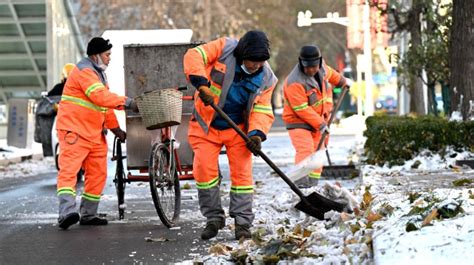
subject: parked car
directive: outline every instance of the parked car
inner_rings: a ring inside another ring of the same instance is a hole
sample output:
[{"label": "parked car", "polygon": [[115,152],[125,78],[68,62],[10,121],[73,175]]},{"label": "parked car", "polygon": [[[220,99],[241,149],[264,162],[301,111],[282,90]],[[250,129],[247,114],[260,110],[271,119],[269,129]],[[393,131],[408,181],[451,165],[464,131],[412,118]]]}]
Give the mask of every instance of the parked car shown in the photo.
[{"label": "parked car", "polygon": [[390,114],[395,114],[397,111],[397,100],[392,96],[387,96],[383,98],[379,98],[375,103],[375,108],[377,111],[381,111],[386,112]]}]

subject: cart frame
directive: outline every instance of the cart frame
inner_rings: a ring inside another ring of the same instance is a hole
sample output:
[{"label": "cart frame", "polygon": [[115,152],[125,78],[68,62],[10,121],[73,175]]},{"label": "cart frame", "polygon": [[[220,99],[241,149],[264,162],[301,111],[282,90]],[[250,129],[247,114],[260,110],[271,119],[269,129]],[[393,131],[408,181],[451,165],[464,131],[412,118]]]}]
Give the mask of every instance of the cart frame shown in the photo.
[{"label": "cart frame", "polygon": [[[196,46],[201,43],[187,43],[181,44],[124,45],[125,74],[125,95],[132,98],[157,89],[176,88],[183,91],[183,111],[180,125],[154,130],[146,130],[140,115],[129,110],[126,111],[127,147],[126,155],[122,153],[122,144],[118,138],[114,139],[113,155],[112,160],[118,162],[114,178],[118,199],[119,219],[123,219],[126,207],[125,200],[126,183],[137,182],[150,182],[150,188],[157,213],[163,223],[168,227],[174,226],[179,219],[180,203],[180,193],[179,180],[186,179],[193,179],[192,172],[193,153],[187,138],[187,133],[194,106],[193,97],[195,89],[191,88],[186,89],[187,81],[183,73],[183,56],[188,49]],[[126,174],[123,161],[127,157]],[[138,171],[138,174],[132,174],[131,170]]]}]

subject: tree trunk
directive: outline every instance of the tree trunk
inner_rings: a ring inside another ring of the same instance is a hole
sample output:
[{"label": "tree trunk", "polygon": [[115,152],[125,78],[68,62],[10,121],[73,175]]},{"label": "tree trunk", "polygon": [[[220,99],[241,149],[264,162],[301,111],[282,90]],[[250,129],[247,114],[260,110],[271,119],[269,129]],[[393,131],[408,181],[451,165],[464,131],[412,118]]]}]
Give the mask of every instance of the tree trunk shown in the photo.
[{"label": "tree trunk", "polygon": [[[423,82],[419,76],[421,75],[421,69],[419,69],[420,73],[411,73],[410,81],[409,85],[410,101],[410,112],[416,113],[420,115],[426,115],[424,100],[423,89]],[[410,33],[410,41],[411,47],[418,47],[422,45],[421,32],[421,28],[420,17],[422,5],[423,4],[421,0],[413,0],[413,7],[411,11],[411,15],[410,19],[411,23],[409,31]]]},{"label": "tree trunk", "polygon": [[464,120],[467,120],[472,113],[469,113],[471,104],[474,104],[474,90],[472,78],[474,71],[474,40],[473,27],[474,21],[472,17],[472,10],[474,10],[474,1],[468,0],[453,0],[453,24],[451,28],[451,35],[450,58],[449,64],[450,66],[450,81],[451,101],[452,111],[460,111]]}]

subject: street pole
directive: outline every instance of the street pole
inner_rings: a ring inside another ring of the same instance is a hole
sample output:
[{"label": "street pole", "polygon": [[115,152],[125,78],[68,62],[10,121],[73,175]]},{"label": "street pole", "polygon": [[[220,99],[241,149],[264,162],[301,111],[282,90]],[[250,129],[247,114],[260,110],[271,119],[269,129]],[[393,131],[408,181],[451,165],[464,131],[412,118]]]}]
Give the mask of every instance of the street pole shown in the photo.
[{"label": "street pole", "polygon": [[365,112],[365,116],[372,116],[374,113],[374,106],[372,90],[373,86],[372,67],[372,56],[371,43],[370,20],[370,8],[368,0],[366,0],[364,5],[363,14],[364,46],[365,68],[364,73],[365,71],[365,102],[364,106]]},{"label": "street pole", "polygon": [[358,54],[357,57],[357,114],[362,117],[363,113],[362,90],[362,73],[361,69],[365,68],[364,67],[365,60],[364,55]]}]

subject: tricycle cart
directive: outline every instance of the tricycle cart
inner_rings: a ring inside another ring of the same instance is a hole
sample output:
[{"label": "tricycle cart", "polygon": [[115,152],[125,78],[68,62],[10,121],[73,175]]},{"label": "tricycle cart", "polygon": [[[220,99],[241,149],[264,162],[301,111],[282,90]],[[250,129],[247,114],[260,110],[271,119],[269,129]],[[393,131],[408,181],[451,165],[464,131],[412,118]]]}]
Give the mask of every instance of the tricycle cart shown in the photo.
[{"label": "tricycle cart", "polygon": [[[140,114],[130,111],[126,111],[126,125],[127,133],[126,148],[126,156],[122,154],[121,142],[116,138],[114,144],[112,160],[117,162],[116,172],[114,178],[118,199],[119,220],[124,218],[125,205],[125,184],[138,181],[149,182],[154,205],[159,216],[164,225],[171,227],[175,225],[179,217],[181,203],[179,179],[192,179],[192,171],[193,153],[187,139],[188,126],[192,114],[194,89],[186,87],[187,81],[183,72],[183,56],[188,49],[199,45],[199,43],[188,43],[184,44],[146,45],[125,45],[124,49],[125,95],[134,98],[148,92],[172,88],[183,90],[181,123],[176,126],[170,126],[153,130],[147,130]],[[125,172],[123,159],[127,158],[126,166],[128,173]],[[130,170],[138,173],[133,175]]]}]

